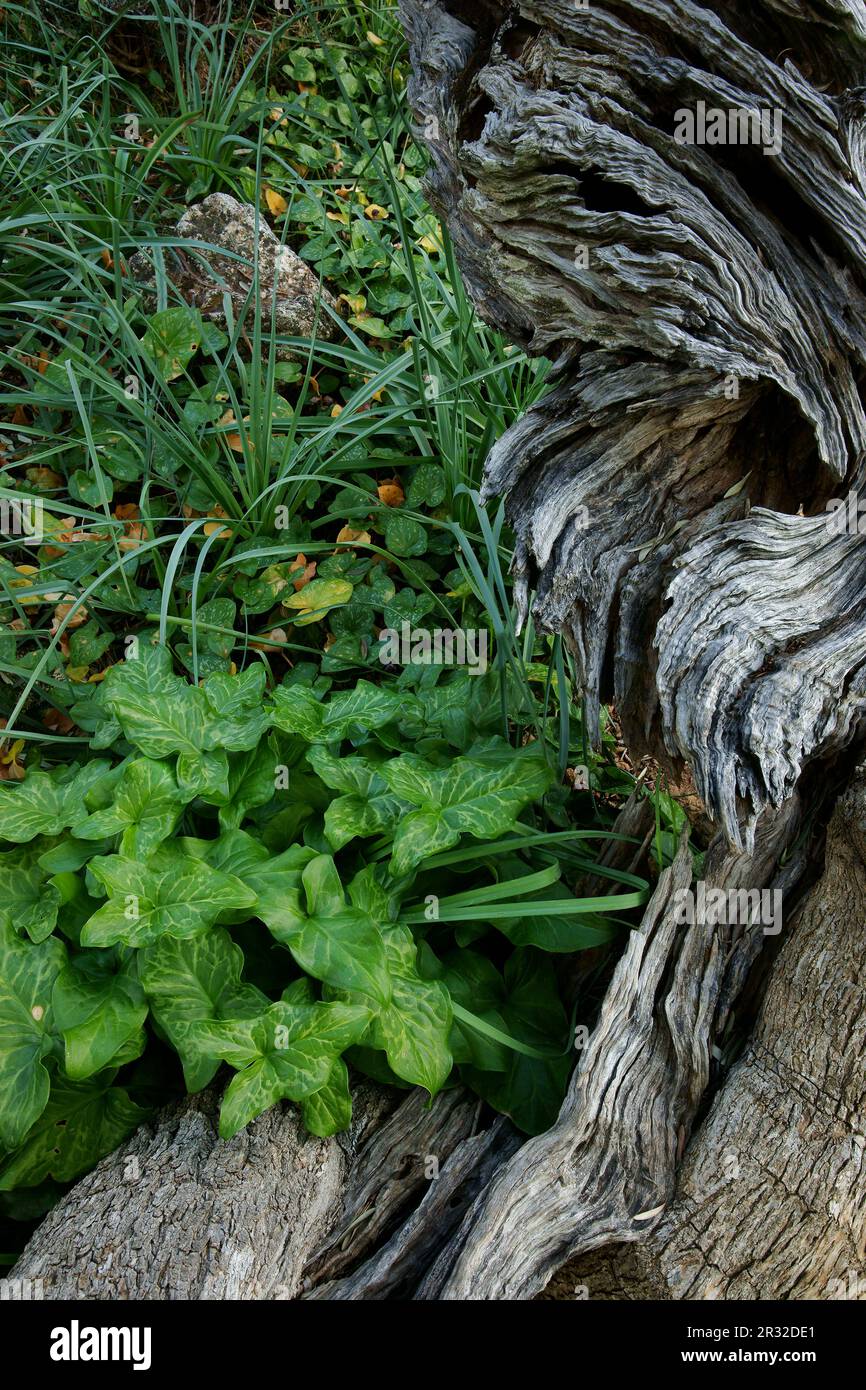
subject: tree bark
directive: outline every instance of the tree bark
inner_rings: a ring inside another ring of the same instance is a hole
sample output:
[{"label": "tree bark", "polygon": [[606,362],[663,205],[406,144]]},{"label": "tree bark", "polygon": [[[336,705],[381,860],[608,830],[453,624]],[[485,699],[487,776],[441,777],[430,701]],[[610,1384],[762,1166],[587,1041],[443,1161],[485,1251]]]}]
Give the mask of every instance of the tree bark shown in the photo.
[{"label": "tree bark", "polygon": [[605,1251],[597,1261],[576,1261],[554,1281],[551,1297],[579,1290],[589,1298],[738,1299],[866,1299],[866,1081],[862,1062],[866,1045],[866,971],[864,967],[866,908],[866,770],[862,768],[836,809],[829,829],[826,870],[787,932],[753,1034],[686,1155],[675,1199],[641,1245]]}]

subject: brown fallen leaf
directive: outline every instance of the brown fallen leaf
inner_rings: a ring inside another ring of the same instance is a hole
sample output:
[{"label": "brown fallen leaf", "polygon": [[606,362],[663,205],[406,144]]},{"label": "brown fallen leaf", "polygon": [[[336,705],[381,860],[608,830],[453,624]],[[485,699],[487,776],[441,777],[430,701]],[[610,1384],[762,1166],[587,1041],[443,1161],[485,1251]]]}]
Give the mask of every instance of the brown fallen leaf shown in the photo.
[{"label": "brown fallen leaf", "polygon": [[261,634],[254,640],[250,641],[250,648],[265,652],[280,652],[283,648],[278,644],[287,643],[288,639],[285,629],[278,627]]},{"label": "brown fallen leaf", "polygon": [[124,523],[124,535],[119,542],[119,549],[124,552],[129,552],[137,548],[143,540],[149,539],[149,534],[145,523],[128,521]]},{"label": "brown fallen leaf", "polygon": [[316,561],[308,562],[303,554],[299,553],[290,566],[290,577],[295,591],[298,592],[315,577],[317,566]]},{"label": "brown fallen leaf", "polygon": [[397,477],[383,482],[378,485],[377,490],[380,501],[388,507],[394,507],[401,506],[405,500],[405,494],[401,484]]},{"label": "brown fallen leaf", "polygon": [[41,719],[42,724],[50,731],[59,734],[68,734],[75,726],[74,721],[63,711],[53,707],[48,707],[43,712]]}]

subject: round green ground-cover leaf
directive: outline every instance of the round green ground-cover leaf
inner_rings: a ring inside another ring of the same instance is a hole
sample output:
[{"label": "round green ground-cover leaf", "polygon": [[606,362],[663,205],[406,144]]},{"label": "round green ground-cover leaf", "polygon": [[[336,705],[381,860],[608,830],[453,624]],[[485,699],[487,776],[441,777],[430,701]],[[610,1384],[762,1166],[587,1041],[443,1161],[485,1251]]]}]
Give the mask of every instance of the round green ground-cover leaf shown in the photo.
[{"label": "round green ground-cover leaf", "polygon": [[172,381],[181,375],[201,345],[204,333],[201,316],[198,310],[183,306],[177,306],[154,313],[148,321],[148,326],[141,340],[142,348],[151,358],[166,381]]}]

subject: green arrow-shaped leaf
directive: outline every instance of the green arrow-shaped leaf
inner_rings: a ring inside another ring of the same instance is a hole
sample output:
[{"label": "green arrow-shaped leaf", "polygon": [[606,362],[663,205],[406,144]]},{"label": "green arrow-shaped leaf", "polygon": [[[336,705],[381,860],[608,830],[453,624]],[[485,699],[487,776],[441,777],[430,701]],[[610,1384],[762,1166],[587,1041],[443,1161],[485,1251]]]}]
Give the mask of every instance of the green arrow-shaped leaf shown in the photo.
[{"label": "green arrow-shaped leaf", "polygon": [[395,835],[391,870],[398,878],[420,864],[425,857],[455,845],[464,832],[476,838],[494,838],[511,829],[523,808],[546,791],[552,779],[540,749],[533,745],[515,752],[503,740],[492,740],[482,749],[459,758],[446,767],[437,767],[414,754],[403,755],[382,765],[382,776],[394,793],[417,808],[401,819]]},{"label": "green arrow-shaped leaf", "polygon": [[281,1099],[301,1101],[321,1090],[328,1082],[338,1055],[360,1038],[370,1018],[366,1007],[339,1003],[291,1004],[280,1000],[255,1019],[196,1025],[201,1043],[238,1070],[223,1099],[220,1122],[220,1137],[230,1138],[246,1124]]},{"label": "green arrow-shaped leaf", "polygon": [[188,1091],[196,1092],[209,1083],[218,1068],[219,1059],[202,1051],[191,1025],[201,1022],[215,1022],[229,1018],[257,1017],[268,1006],[268,1000],[259,990],[241,980],[243,953],[224,928],[217,927],[188,941],[162,937],[157,944],[142,953],[140,963],[141,979],[156,1021],[180,1056]]},{"label": "green arrow-shaped leaf", "polygon": [[49,936],[55,927],[61,902],[61,894],[42,865],[38,862],[39,846],[29,846],[0,854],[0,922],[26,931],[32,941],[39,942]]},{"label": "green arrow-shaped leaf", "polygon": [[116,1072],[110,1071],[83,1083],[75,1083],[59,1077],[55,1078],[47,1105],[18,1150],[0,1171],[0,1190],[7,1191],[17,1188],[35,1186],[49,1177],[67,1183],[92,1167],[100,1158],[114,1150],[147,1116],[148,1112],[134,1103],[124,1089],[110,1085]]},{"label": "green arrow-shaped leaf", "polygon": [[106,761],[94,761],[81,768],[69,767],[49,772],[31,772],[22,783],[0,782],[0,838],[15,843],[24,843],[41,834],[52,836],[58,835],[81,817],[83,804],[88,791],[110,766]]},{"label": "green arrow-shaped leaf", "polygon": [[149,1009],[131,961],[123,959],[117,951],[83,952],[72,960],[57,978],[53,990],[54,1026],[65,1038],[65,1070],[70,1079],[78,1081],[91,1077],[122,1056],[124,1062],[141,1053],[145,1040],[141,1031]]},{"label": "green arrow-shaped leaf", "polygon": [[188,855],[180,844],[163,845],[143,863],[118,855],[94,858],[89,869],[108,892],[110,900],[89,919],[82,930],[81,943],[85,946],[107,946],[120,943],[131,946],[149,946],[164,934],[178,938],[190,938],[207,929],[224,910],[253,907],[256,894],[240,880]]},{"label": "green arrow-shaped leaf", "polygon": [[96,841],[122,832],[120,852],[134,858],[144,858],[171,835],[183,811],[185,799],[178,787],[174,773],[169,765],[146,758],[140,758],[128,763],[114,792],[113,804],[95,812],[74,826],[73,833],[80,838]]},{"label": "green arrow-shaped leaf", "polygon": [[20,938],[8,923],[0,926],[0,1144],[11,1150],[18,1146],[47,1103],[50,1086],[49,1075],[41,1060],[51,1048],[53,1026],[51,1005],[54,982],[66,962],[66,949],[58,939],[51,937],[39,944]]}]

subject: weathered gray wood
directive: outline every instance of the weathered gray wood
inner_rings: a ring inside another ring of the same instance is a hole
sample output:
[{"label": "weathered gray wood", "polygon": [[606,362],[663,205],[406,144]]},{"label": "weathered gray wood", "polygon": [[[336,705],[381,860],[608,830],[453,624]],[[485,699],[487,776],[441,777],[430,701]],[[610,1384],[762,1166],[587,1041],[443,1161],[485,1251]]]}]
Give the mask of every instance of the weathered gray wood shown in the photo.
[{"label": "weathered gray wood", "polygon": [[576,1288],[591,1299],[866,1299],[866,965],[866,772],[864,768],[838,806],[829,829],[826,871],[789,927],[753,1034],[685,1157],[675,1200],[640,1246],[604,1250],[599,1260],[577,1259],[556,1279],[551,1296],[573,1296]]},{"label": "weathered gray wood", "polygon": [[15,1267],[15,1278],[42,1280],[46,1299],[294,1299],[321,1272],[337,1275],[367,1252],[429,1188],[423,1159],[433,1153],[443,1165],[459,1143],[474,1132],[478,1104],[458,1091],[445,1092],[428,1108],[424,1093],[415,1090],[406,1097],[368,1084],[356,1091],[352,1127],[348,1133],[326,1141],[305,1134],[297,1108],[283,1105],[266,1112],[228,1143],[217,1138],[219,1093],[211,1090],[163,1113],[82,1179],[44,1220]]},{"label": "weathered gray wood", "polygon": [[[866,364],[866,208],[862,87],[866,73],[862,5],[754,4],[719,13],[686,0],[595,0],[584,10],[568,0],[524,0],[513,6],[402,0],[415,75],[409,93],[433,160],[431,194],[448,225],[480,311],[533,350],[558,356],[555,389],[499,440],[488,460],[486,494],[506,493],[517,540],[516,572],[524,607],[533,588],[535,623],[570,636],[592,712],[613,693],[632,750],[691,763],[699,794],[734,842],[749,841],[761,809],[782,804],[809,762],[847,745],[866,712],[866,546],[859,537],[832,536],[825,525],[825,502],[862,486],[866,420],[857,382]],[[781,112],[779,150],[676,142],[677,111],[709,107]]]},{"label": "weathered gray wood", "polygon": [[[569,1256],[613,1242],[643,1240],[673,1199],[677,1167],[708,1080],[726,982],[740,951],[750,952],[764,928],[759,923],[712,927],[703,924],[677,925],[678,893],[692,885],[691,855],[684,843],[671,869],[664,872],[639,929],[633,932],[606,995],[599,1021],[583,1053],[556,1125],[545,1134],[526,1142],[477,1201],[455,1245],[456,1260],[447,1275],[444,1266],[420,1288],[420,1296],[450,1299],[524,1299],[539,1291]],[[720,838],[708,853],[703,876],[707,888],[758,888],[775,881],[778,859],[797,829],[797,808],[792,803],[784,814],[772,814],[760,826],[754,854],[728,850]]]}]

